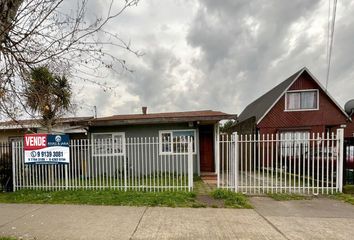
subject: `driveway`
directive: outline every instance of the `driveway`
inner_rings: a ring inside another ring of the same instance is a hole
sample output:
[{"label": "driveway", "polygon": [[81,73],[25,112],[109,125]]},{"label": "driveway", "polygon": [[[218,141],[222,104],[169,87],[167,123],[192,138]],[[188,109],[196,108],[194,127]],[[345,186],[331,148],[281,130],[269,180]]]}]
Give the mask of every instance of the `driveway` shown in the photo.
[{"label": "driveway", "polygon": [[197,209],[185,208],[166,208],[102,206],[64,205],[0,204],[0,236],[15,236],[25,239],[118,239],[332,239],[351,239],[354,234],[354,207],[348,204],[326,199],[319,199],[304,201],[277,202],[267,198],[252,198],[252,202],[256,208],[252,210],[240,209],[225,209],[201,208]]}]

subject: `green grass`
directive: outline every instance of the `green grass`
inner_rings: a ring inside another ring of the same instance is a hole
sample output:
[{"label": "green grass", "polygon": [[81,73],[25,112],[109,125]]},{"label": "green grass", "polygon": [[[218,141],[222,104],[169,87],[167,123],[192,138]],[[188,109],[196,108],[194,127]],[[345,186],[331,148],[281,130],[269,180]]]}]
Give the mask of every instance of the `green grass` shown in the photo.
[{"label": "green grass", "polygon": [[224,200],[224,203],[225,207],[230,208],[244,208],[249,209],[253,208],[249,202],[248,198],[245,195],[222,189],[217,189],[211,192],[211,196],[215,199]]},{"label": "green grass", "polygon": [[347,185],[343,186],[343,193],[337,193],[329,196],[331,197],[331,198],[342,201],[349,203],[353,205],[354,205],[354,185]]},{"label": "green grass", "polygon": [[155,206],[178,207],[196,207],[198,204],[195,199],[196,197],[195,193],[191,192],[145,192],[129,191],[125,192],[121,191],[112,191],[108,190],[94,191],[83,190],[69,191],[52,191],[22,190],[17,192],[5,193],[0,193],[0,203],[22,203],[45,204],[77,204],[100,205],[113,205],[136,206]]},{"label": "green grass", "polygon": [[354,196],[353,194],[337,193],[329,196],[331,197],[331,198],[342,201],[349,203],[353,205],[354,205]]},{"label": "green grass", "polygon": [[269,193],[266,195],[273,199],[277,201],[282,201],[299,200],[308,200],[313,198],[312,196],[306,195],[295,194],[283,193]]},{"label": "green grass", "polygon": [[17,240],[17,238],[11,237],[1,237],[0,235],[0,240]]},{"label": "green grass", "polygon": [[353,194],[354,196],[354,185],[346,185],[344,186],[343,187],[343,192],[347,194]]}]

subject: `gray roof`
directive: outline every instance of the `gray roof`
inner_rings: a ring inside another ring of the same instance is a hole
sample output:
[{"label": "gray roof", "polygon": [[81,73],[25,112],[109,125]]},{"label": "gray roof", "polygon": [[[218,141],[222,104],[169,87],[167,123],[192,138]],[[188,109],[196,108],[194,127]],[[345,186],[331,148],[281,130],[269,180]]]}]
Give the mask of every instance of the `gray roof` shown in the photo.
[{"label": "gray roof", "polygon": [[252,117],[255,117],[257,122],[262,118],[271,107],[284,92],[292,83],[305,68],[303,68],[298,71],[285,80],[263,95],[248,105],[242,112],[239,116],[238,118],[238,122],[240,122],[248,119]]}]

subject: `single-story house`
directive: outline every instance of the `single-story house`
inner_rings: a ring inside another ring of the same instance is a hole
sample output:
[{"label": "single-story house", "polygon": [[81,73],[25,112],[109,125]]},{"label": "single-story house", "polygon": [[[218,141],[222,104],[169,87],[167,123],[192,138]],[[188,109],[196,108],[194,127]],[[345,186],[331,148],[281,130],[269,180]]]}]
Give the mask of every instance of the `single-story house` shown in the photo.
[{"label": "single-story house", "polygon": [[178,138],[189,137],[193,138],[194,164],[194,172],[198,174],[205,172],[216,172],[217,148],[217,143],[219,136],[219,121],[229,119],[236,119],[237,115],[228,114],[218,111],[207,110],[201,111],[172,112],[158,113],[147,113],[147,108],[143,107],[143,112],[139,114],[117,115],[92,119],[83,122],[87,125],[89,137],[94,141],[96,139],[115,139],[130,138],[152,137],[157,138],[160,144],[159,155],[171,155],[178,154],[176,147]]},{"label": "single-story house", "polygon": [[242,134],[269,134],[282,133],[291,136],[295,136],[296,134],[313,133],[332,132],[341,127],[345,127],[348,122],[351,122],[348,115],[316,78],[306,67],[304,67],[248,105],[239,116],[232,129]]},{"label": "single-story house", "polygon": [[[193,141],[194,166],[193,168],[195,173],[200,174],[201,172],[212,173],[216,172],[216,165],[218,149],[219,131],[219,123],[221,120],[236,119],[236,115],[211,110],[179,112],[147,113],[147,108],[143,106],[143,112],[139,114],[116,115],[96,118],[90,117],[63,118],[59,120],[57,125],[53,129],[53,133],[68,134],[71,139],[88,139],[92,140],[93,146],[93,157],[98,157],[100,151],[102,151],[102,145],[105,145],[105,138],[108,142],[111,138],[116,143],[114,151],[121,152],[123,140],[137,138],[141,139],[148,138],[157,138],[160,145],[158,156],[164,156],[175,155],[179,153],[181,147],[186,151],[186,146],[179,146],[182,143],[176,142],[183,138],[190,137]],[[11,121],[0,123],[0,142],[15,140],[22,137],[26,133],[38,133],[45,132],[36,120],[19,120],[18,123]],[[111,151],[112,146],[108,144],[103,151]]]},{"label": "single-story house", "polygon": [[[40,122],[36,119],[26,119],[28,120],[8,121],[0,122],[0,142],[10,141],[22,138],[24,134],[29,133],[42,133],[47,131],[38,123]],[[87,136],[87,130],[85,125],[78,124],[83,122],[93,118],[94,117],[71,117],[69,118],[62,118],[58,120],[56,125],[53,128],[53,133],[66,134],[70,135],[71,139],[86,138]]]}]

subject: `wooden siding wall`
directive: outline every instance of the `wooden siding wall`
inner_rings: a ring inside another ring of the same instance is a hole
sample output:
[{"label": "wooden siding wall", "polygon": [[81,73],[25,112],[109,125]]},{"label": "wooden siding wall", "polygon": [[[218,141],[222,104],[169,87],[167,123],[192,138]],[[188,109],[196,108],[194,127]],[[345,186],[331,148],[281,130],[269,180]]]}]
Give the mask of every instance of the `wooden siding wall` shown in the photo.
[{"label": "wooden siding wall", "polygon": [[346,124],[346,118],[343,114],[322,90],[321,91],[317,85],[307,73],[303,73],[298,79],[290,88],[290,90],[315,89],[319,89],[319,110],[309,111],[299,111],[285,112],[285,96],[283,96],[257,126],[260,130],[260,134],[275,133],[281,130],[291,129],[308,130],[312,132],[323,132],[326,130],[326,126],[333,126],[332,131],[333,131],[342,124]]}]

